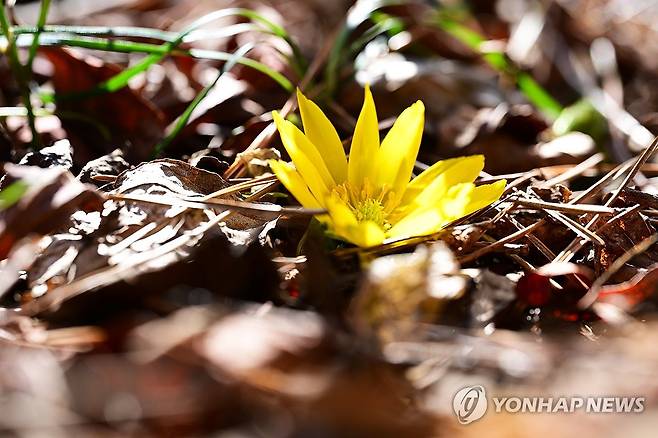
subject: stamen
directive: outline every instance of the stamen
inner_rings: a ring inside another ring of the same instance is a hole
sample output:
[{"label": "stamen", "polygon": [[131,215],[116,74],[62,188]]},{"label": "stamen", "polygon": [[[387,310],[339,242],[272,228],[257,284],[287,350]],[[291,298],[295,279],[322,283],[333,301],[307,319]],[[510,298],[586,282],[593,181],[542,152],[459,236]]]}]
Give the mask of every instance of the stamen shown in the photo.
[{"label": "stamen", "polygon": [[333,189],[333,193],[341,199],[352,210],[358,222],[367,221],[372,221],[387,231],[391,226],[388,217],[393,208],[386,208],[391,206],[393,199],[392,192],[385,188],[377,189],[366,179],[360,187],[355,187],[347,183],[337,186]]},{"label": "stamen", "polygon": [[366,199],[357,204],[354,209],[354,213],[358,221],[371,221],[382,227],[384,227],[386,223],[385,218],[385,213],[383,207],[379,201],[372,199]]}]

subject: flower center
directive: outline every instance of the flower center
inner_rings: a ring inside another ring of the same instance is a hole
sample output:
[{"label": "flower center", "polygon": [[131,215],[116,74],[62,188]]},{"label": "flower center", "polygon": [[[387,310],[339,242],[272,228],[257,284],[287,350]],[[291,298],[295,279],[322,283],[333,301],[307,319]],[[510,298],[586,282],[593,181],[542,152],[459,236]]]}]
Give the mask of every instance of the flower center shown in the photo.
[{"label": "flower center", "polygon": [[366,199],[361,201],[357,202],[355,206],[351,206],[358,222],[370,220],[384,229],[386,226],[386,213],[383,206],[379,200],[375,199]]},{"label": "flower center", "polygon": [[348,183],[341,184],[333,188],[333,194],[337,195],[352,211],[358,222],[367,221],[371,221],[385,230],[391,229],[391,225],[388,220],[389,212],[392,211],[392,192],[385,188],[376,189],[366,180],[361,188],[356,188]]}]

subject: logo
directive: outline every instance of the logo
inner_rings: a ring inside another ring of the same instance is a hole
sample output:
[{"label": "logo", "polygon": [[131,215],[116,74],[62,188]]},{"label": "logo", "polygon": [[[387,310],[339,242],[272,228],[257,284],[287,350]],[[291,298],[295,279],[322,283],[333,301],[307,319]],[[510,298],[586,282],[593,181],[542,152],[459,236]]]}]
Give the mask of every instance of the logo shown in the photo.
[{"label": "logo", "polygon": [[[520,396],[510,395],[500,396],[494,395],[489,398],[493,401],[492,413],[527,414],[557,413],[570,414],[578,412],[593,413],[621,413],[636,414],[644,412],[646,396],[550,396],[534,396],[530,395]],[[483,417],[487,411],[489,402],[485,389],[482,385],[473,385],[460,389],[454,396],[452,402],[454,412],[460,424],[467,425]]]},{"label": "logo", "polygon": [[453,409],[460,424],[466,425],[481,418],[485,413],[487,409],[487,400],[484,387],[480,385],[475,385],[473,386],[465,387],[458,391],[453,398]]}]

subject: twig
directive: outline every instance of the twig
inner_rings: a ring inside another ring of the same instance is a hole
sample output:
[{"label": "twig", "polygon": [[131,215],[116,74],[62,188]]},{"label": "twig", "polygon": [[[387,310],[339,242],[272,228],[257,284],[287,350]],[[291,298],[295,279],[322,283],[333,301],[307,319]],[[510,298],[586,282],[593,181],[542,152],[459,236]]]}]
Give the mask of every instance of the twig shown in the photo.
[{"label": "twig", "polygon": [[646,238],[627,251],[613,262],[611,266],[596,279],[588,291],[578,302],[578,306],[582,308],[586,308],[592,305],[598,297],[601,287],[617,272],[634,257],[646,251],[658,241],[658,232]]},{"label": "twig", "polygon": [[277,176],[269,175],[271,176],[260,177],[251,179],[235,184],[212,193],[204,196],[200,199],[207,200],[216,198],[251,188],[266,184],[272,183],[278,181]]},{"label": "twig", "polygon": [[239,201],[227,199],[212,199],[204,200],[200,198],[185,197],[187,198],[172,197],[166,198],[162,196],[144,195],[135,195],[111,194],[107,196],[113,200],[139,202],[162,205],[186,207],[192,209],[206,209],[210,207],[223,207],[238,210],[253,211],[267,213],[283,214],[306,215],[316,215],[326,213],[326,211],[321,209],[308,209],[300,207],[284,207],[274,204],[263,204]]},{"label": "twig", "polygon": [[505,189],[505,194],[511,191],[520,185],[528,181],[533,178],[541,175],[538,169],[534,169],[527,172],[518,178],[512,181],[507,185]]},{"label": "twig", "polygon": [[637,204],[625,209],[621,212],[600,226],[597,231],[599,232],[604,231],[614,224],[630,214],[637,212],[640,208],[640,204]]},{"label": "twig", "polygon": [[495,251],[507,244],[515,241],[527,236],[531,232],[543,225],[544,221],[538,221],[533,224],[519,230],[499,240],[492,244],[482,248],[462,257],[458,258],[458,261],[462,264],[468,263],[477,259],[478,258]]},{"label": "twig", "polygon": [[[639,170],[655,152],[658,147],[658,136],[653,141],[650,146],[645,149],[641,155],[637,157],[629,172],[620,185],[612,194],[604,204],[607,207],[613,204],[621,193],[627,186]],[[587,243],[587,239],[583,240],[575,239],[558,255],[554,261],[559,262],[564,262],[568,261]],[[596,226],[600,217],[599,215],[595,215],[585,227],[589,229]]]},{"label": "twig", "polygon": [[577,176],[598,165],[605,159],[605,155],[602,153],[598,153],[593,155],[584,161],[559,175],[544,182],[539,185],[540,188],[549,188],[555,185],[568,181]]},{"label": "twig", "polygon": [[608,207],[596,205],[589,205],[585,204],[579,205],[556,203],[530,199],[526,198],[520,198],[513,201],[516,204],[527,207],[531,207],[540,210],[548,210],[557,211],[565,213],[581,214],[594,213],[611,215],[617,213],[616,209]]},{"label": "twig", "polygon": [[632,166],[634,159],[632,159],[616,167],[607,173],[604,177],[599,180],[593,185],[586,190],[581,193],[570,201],[570,203],[575,204],[579,203],[586,200],[600,192],[603,188],[604,185],[608,182],[616,179],[620,176]]},{"label": "twig", "polygon": [[[523,178],[524,182],[526,176],[528,172],[519,172],[515,173],[495,175],[488,175],[490,174],[483,175],[481,174],[482,178],[476,181],[476,185],[482,184],[486,184],[504,179],[509,180],[515,180],[519,178]],[[430,166],[425,165],[428,169]]]},{"label": "twig", "polygon": [[[523,270],[527,272],[532,272],[536,271],[536,267],[529,262],[525,260],[517,254],[505,254],[509,257],[522,267]],[[496,240],[486,234],[482,237],[492,243]],[[561,287],[555,280],[551,279],[550,281],[556,288],[561,289]]]},{"label": "twig", "polygon": [[546,213],[553,217],[562,223],[570,229],[576,234],[584,238],[592,241],[600,245],[605,245],[605,241],[595,233],[591,231],[587,228],[583,226],[579,223],[561,214],[561,213],[549,210],[546,210]]}]

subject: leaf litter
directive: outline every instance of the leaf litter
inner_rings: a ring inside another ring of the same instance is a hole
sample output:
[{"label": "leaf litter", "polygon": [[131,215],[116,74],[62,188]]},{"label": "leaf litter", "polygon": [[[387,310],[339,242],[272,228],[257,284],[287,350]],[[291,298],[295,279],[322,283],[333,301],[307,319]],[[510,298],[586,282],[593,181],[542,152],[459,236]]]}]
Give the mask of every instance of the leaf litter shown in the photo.
[{"label": "leaf litter", "polygon": [[[230,6],[225,1],[137,1],[80,15],[52,5],[53,28],[44,28],[30,83],[45,101],[37,118],[42,149],[30,150],[30,131],[19,104],[21,91],[6,63],[0,64],[0,93],[13,109],[4,116],[0,216],[0,331],[2,431],[23,436],[37,430],[63,434],[122,436],[192,436],[222,433],[244,436],[456,436],[521,434],[575,436],[599,429],[614,437],[626,432],[630,418],[490,415],[466,428],[459,427],[451,411],[452,395],[470,382],[504,393],[592,394],[640,394],[647,397],[646,414],[655,415],[656,381],[657,198],[653,109],[657,96],[646,88],[656,75],[651,38],[628,45],[636,27],[646,28],[642,14],[630,14],[614,2],[554,2],[525,48],[518,42],[537,10],[512,2],[473,3],[470,13],[459,19],[488,38],[473,47],[454,26],[463,11],[444,9],[441,16],[424,1],[387,5],[309,2],[237,2],[258,14],[226,15],[212,28],[201,28],[165,59],[127,81],[113,94],[94,88],[140,62],[142,53],[173,39],[195,19]],[[431,234],[360,249],[328,238],[315,216],[326,212],[300,207],[271,173],[269,159],[289,160],[271,121],[273,109],[297,124],[297,102],[277,73],[320,103],[345,140],[354,131],[364,84],[370,83],[385,133],[401,110],[421,98],[427,109],[427,121],[414,176],[443,158],[483,153],[487,164],[476,185],[508,180],[506,191],[498,201]],[[217,81],[158,159],[152,153],[194,98]],[[576,103],[551,119],[552,100],[527,91],[522,73],[527,71],[561,102]],[[246,56],[262,64],[243,64],[225,73],[219,53],[231,53],[255,43]],[[28,6],[17,5],[16,33],[32,36],[21,22],[37,22]],[[253,31],[265,18],[284,27]],[[638,434],[651,434],[650,426],[639,424]],[[614,64],[602,64],[602,56],[616,56]]]}]

